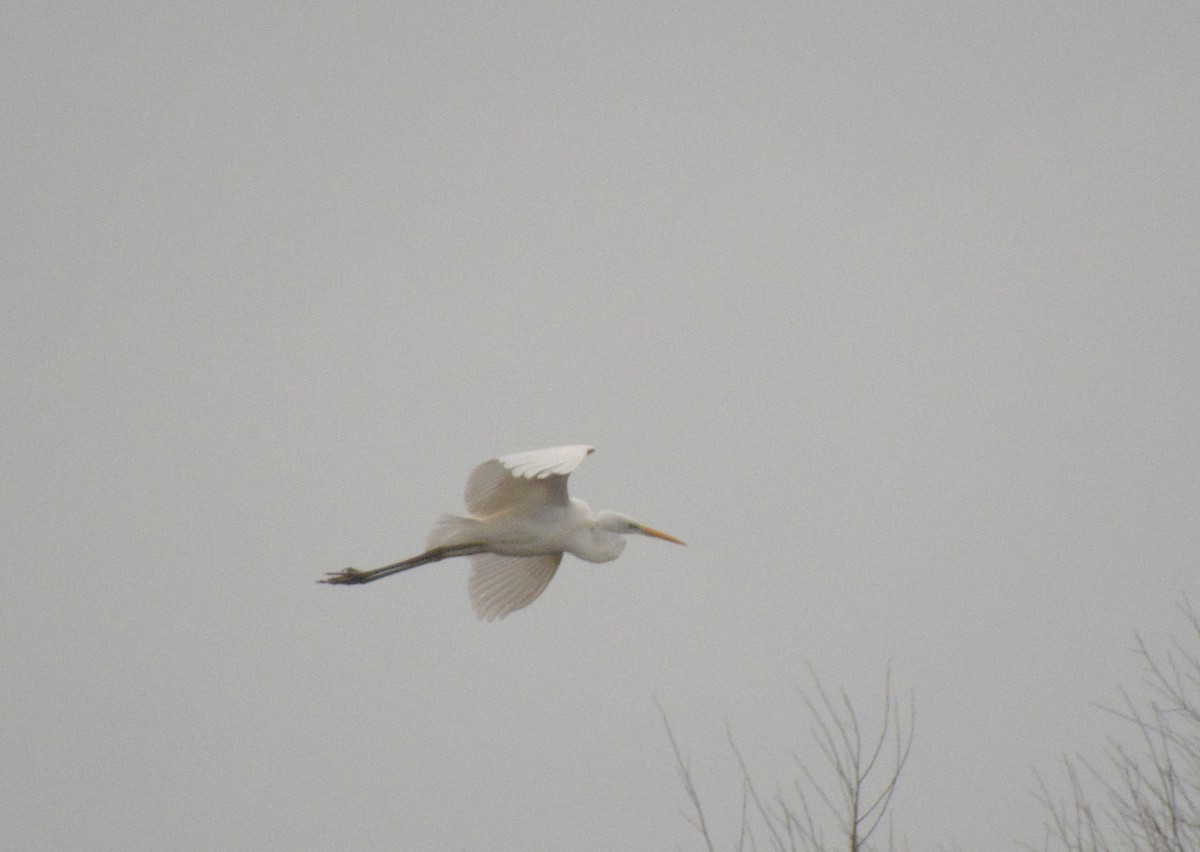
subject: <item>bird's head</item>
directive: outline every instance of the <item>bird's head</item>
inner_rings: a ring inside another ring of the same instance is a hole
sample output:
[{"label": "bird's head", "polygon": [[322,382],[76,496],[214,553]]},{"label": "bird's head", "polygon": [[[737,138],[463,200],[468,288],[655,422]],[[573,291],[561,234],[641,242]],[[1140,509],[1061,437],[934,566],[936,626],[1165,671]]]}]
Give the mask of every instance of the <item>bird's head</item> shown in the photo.
[{"label": "bird's head", "polygon": [[599,529],[608,532],[625,535],[630,534],[639,534],[657,538],[677,544],[684,545],[683,541],[663,532],[645,525],[617,512],[605,511],[598,513],[595,526]]}]

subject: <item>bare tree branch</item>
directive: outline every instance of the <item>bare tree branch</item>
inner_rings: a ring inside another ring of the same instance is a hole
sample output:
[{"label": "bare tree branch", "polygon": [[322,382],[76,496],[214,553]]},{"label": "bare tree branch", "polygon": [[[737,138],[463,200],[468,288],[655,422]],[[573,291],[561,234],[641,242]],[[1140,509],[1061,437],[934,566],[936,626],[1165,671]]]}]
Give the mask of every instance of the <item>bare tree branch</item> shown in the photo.
[{"label": "bare tree branch", "polygon": [[[726,736],[741,775],[742,802],[738,849],[756,848],[755,838],[761,835],[775,852],[824,852],[835,848],[866,852],[881,825],[889,819],[885,849],[896,849],[889,811],[899,778],[910,752],[915,723],[911,695],[906,720],[893,693],[890,668],[885,681],[883,717],[876,735],[866,738],[854,703],[844,689],[832,698],[810,665],[811,690],[801,692],[801,701],[808,715],[808,733],[821,759],[813,766],[792,752],[798,771],[789,794],[779,792],[769,799],[761,794],[743,753],[727,724]],[[704,837],[709,851],[714,846],[690,772],[661,708],[684,788],[696,815],[688,820]],[[841,841],[832,846],[825,841],[829,825]],[[819,801],[821,813],[817,813],[810,802]]]},{"label": "bare tree branch", "polygon": [[1039,777],[1039,799],[1048,813],[1044,849],[1092,852],[1133,849],[1151,852],[1192,852],[1200,848],[1200,652],[1200,619],[1187,600],[1179,607],[1188,624],[1186,640],[1175,634],[1166,651],[1155,653],[1140,635],[1136,637],[1134,651],[1145,665],[1141,685],[1147,696],[1140,700],[1124,689],[1118,708],[1102,708],[1136,732],[1131,745],[1111,740],[1103,763],[1097,766],[1079,757],[1064,760],[1070,793],[1062,800],[1052,797],[1044,780]]},{"label": "bare tree branch", "polygon": [[665,712],[659,703],[658,708],[663,720],[676,762],[677,771],[694,810],[694,817],[685,814],[685,819],[698,830],[702,837],[708,852],[715,852],[711,836],[705,819],[703,806],[692,780],[689,762],[683,758]]}]

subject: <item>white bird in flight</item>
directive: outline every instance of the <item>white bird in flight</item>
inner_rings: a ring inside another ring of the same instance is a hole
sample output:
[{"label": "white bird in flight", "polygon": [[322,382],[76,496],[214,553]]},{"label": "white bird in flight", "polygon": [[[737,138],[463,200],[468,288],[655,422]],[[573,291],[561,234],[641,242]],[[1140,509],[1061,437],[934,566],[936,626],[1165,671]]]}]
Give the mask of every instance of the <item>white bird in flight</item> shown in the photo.
[{"label": "white bird in flight", "polygon": [[683,545],[683,541],[612,511],[593,512],[585,502],[567,496],[567,477],[595,448],[584,445],[571,445],[505,455],[478,465],[469,476],[464,493],[468,516],[443,515],[428,533],[426,552],[407,560],[365,572],[349,567],[318,582],[334,584],[362,584],[442,559],[471,556],[470,598],[477,617],[491,621],[530,604],[541,594],[554,575],[565,552],[596,564],[616,559],[627,544],[621,536],[636,533]]}]

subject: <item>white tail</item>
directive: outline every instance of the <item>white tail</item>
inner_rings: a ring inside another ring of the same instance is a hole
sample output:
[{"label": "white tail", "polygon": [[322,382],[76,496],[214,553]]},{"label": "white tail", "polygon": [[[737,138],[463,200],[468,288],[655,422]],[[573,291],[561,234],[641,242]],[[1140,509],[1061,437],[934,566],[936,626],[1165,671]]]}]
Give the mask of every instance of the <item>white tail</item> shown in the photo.
[{"label": "white tail", "polygon": [[427,549],[459,546],[479,542],[479,530],[482,525],[481,521],[474,518],[452,515],[442,515],[430,530],[426,542]]}]

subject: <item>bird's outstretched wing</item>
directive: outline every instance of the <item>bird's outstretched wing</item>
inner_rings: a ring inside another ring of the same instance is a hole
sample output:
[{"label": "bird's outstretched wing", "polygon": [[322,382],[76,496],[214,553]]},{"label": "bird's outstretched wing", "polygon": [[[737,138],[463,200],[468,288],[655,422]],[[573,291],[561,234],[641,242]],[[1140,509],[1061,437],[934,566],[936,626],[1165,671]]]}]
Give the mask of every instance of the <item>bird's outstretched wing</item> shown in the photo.
[{"label": "bird's outstretched wing", "polygon": [[468,479],[464,498],[468,512],[475,517],[484,517],[519,506],[529,507],[547,503],[567,503],[566,477],[593,451],[592,447],[584,445],[569,445],[502,456],[479,465],[473,470]]},{"label": "bird's outstretched wing", "polygon": [[562,559],[562,552],[529,557],[513,557],[484,553],[471,556],[472,570],[469,582],[469,589],[472,605],[478,617],[489,621],[500,618],[533,602],[544,590],[554,575]]}]

